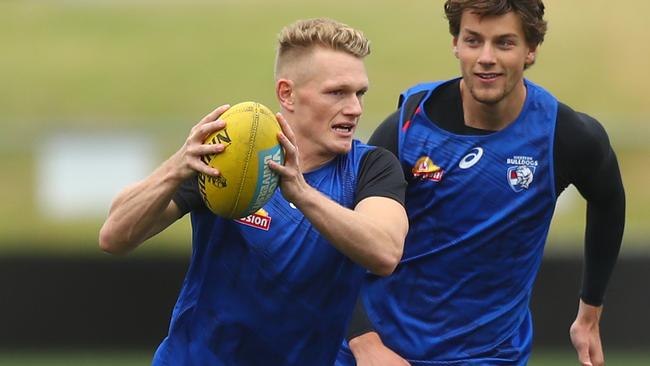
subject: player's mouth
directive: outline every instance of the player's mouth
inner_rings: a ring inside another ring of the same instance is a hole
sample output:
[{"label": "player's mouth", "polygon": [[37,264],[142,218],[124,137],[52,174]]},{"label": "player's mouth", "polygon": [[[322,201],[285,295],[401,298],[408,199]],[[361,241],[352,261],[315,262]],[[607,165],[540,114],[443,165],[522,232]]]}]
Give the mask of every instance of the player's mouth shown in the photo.
[{"label": "player's mouth", "polygon": [[481,80],[485,82],[490,82],[494,81],[499,77],[503,75],[499,73],[475,73],[475,77],[476,76]]},{"label": "player's mouth", "polygon": [[355,129],[356,124],[349,122],[345,122],[341,123],[336,123],[332,125],[332,128],[336,134],[340,135],[345,137],[352,136],[353,133]]}]

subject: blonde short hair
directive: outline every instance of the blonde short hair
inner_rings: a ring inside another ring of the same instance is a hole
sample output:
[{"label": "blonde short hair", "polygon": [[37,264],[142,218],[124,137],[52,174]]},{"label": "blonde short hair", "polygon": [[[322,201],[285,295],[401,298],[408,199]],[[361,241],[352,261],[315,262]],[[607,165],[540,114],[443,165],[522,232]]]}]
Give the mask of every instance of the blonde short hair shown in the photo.
[{"label": "blonde short hair", "polygon": [[361,31],[329,18],[316,18],[312,19],[300,20],[283,28],[279,34],[275,70],[276,78],[285,61],[296,57],[306,53],[318,46],[338,51],[342,51],[359,58],[363,58],[370,53],[370,42]]}]

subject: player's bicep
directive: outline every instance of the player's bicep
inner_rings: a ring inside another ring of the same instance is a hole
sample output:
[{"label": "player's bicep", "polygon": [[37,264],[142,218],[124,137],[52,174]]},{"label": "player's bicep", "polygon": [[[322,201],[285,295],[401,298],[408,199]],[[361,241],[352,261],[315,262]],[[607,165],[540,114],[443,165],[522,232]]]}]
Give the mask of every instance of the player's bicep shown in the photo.
[{"label": "player's bicep", "polygon": [[593,203],[604,203],[617,198],[623,191],[623,187],[617,158],[604,128],[594,119],[586,115],[581,114],[584,123],[584,137],[581,137],[582,142],[575,146],[581,146],[581,150],[576,154],[582,158],[574,160],[577,162],[573,168],[576,173],[573,183],[587,201]]},{"label": "player's bicep", "polygon": [[369,220],[385,230],[394,242],[403,244],[405,238],[408,231],[408,220],[405,208],[401,203],[392,198],[377,196],[371,196],[363,199],[356,205],[354,210],[365,216]]},{"label": "player's bicep", "polygon": [[404,239],[408,230],[408,220],[404,206],[405,199],[406,183],[400,164],[395,156],[383,148],[376,148],[367,153],[361,167],[358,177],[355,210],[365,216],[369,222],[377,225],[387,233],[396,246],[402,248]]},{"label": "player's bicep", "polygon": [[611,200],[623,193],[623,185],[619,167],[616,156],[613,150],[610,150],[607,156],[600,164],[598,168],[592,172],[580,182],[576,186],[588,202],[595,203],[603,203]]}]

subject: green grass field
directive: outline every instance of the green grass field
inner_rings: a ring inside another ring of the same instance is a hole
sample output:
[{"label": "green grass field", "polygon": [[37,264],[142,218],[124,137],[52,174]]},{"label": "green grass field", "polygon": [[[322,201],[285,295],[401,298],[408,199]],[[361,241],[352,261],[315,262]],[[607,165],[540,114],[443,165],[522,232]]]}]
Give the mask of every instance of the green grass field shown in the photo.
[{"label": "green grass field", "polygon": [[[149,354],[130,351],[100,352],[93,353],[81,351],[79,352],[58,352],[22,354],[0,353],[0,366],[121,366],[142,366],[150,364],[152,358]],[[572,366],[578,364],[574,354],[566,351],[547,351],[534,352],[529,364],[531,366]],[[616,366],[647,366],[650,362],[650,353],[614,351],[606,354],[606,364]]]},{"label": "green grass field", "polygon": [[[381,119],[394,109],[397,93],[414,82],[457,76],[457,61],[452,55],[441,2],[372,0],[315,2],[246,0],[240,1],[61,1],[11,0],[0,2],[0,42],[3,50],[0,59],[0,165],[3,170],[0,188],[0,251],[96,253],[96,235],[104,215],[65,220],[46,217],[38,210],[35,189],[48,181],[36,181],[35,169],[38,146],[49,134],[64,131],[83,131],[100,136],[104,133],[140,133],[154,137],[160,162],[182,144],[191,125],[218,104],[254,99],[278,109],[274,99],[272,70],[276,35],[282,26],[301,17],[330,16],[363,29],[372,41],[373,51],[366,64],[372,82],[359,135],[364,140]],[[538,61],[526,76],[550,90],[563,101],[602,120],[619,155],[628,197],[627,250],[648,251],[647,246],[633,247],[649,238],[650,194],[645,187],[650,178],[648,173],[650,125],[646,122],[650,116],[650,75],[644,71],[650,55],[650,45],[646,39],[646,16],[650,11],[650,1],[629,0],[623,8],[604,0],[546,1],[550,28]],[[567,247],[558,245],[549,249],[578,251],[583,231],[584,207],[579,199],[573,199],[556,214],[550,237],[552,243],[576,243]],[[165,250],[175,253],[188,247],[188,224],[183,221],[154,241]],[[95,166],[84,166],[91,178]]]}]

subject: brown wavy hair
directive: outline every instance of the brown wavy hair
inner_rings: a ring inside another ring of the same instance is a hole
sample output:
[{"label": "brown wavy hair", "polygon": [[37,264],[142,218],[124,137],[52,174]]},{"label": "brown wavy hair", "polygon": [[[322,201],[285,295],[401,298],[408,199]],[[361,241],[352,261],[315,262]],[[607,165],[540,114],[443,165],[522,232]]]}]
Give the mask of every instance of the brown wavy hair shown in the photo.
[{"label": "brown wavy hair", "polygon": [[444,9],[446,17],[449,23],[449,27],[450,33],[455,37],[459,37],[461,17],[465,10],[469,10],[480,17],[489,16],[497,16],[512,12],[518,15],[521,19],[526,40],[529,46],[536,46],[542,43],[547,29],[547,21],[543,19],[545,7],[542,0],[447,0],[444,5]]}]

